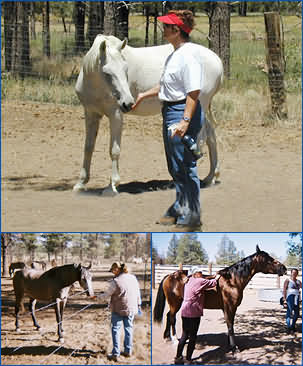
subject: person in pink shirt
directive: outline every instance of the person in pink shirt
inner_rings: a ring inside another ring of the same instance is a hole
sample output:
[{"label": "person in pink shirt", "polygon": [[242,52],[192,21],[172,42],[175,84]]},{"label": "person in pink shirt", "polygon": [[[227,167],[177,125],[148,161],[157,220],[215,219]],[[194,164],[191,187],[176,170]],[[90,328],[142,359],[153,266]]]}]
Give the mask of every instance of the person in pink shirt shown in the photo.
[{"label": "person in pink shirt", "polygon": [[[193,352],[195,348],[196,340],[200,322],[200,317],[203,316],[204,300],[204,290],[215,287],[220,276],[218,273],[215,278],[210,280],[202,278],[202,273],[198,267],[195,267],[192,272],[192,276],[189,279],[184,288],[184,296],[181,308],[182,326],[182,335],[178,342],[177,354],[175,358],[175,364],[190,364]],[[186,355],[186,360],[183,359],[182,353],[187,340],[189,340]]]}]

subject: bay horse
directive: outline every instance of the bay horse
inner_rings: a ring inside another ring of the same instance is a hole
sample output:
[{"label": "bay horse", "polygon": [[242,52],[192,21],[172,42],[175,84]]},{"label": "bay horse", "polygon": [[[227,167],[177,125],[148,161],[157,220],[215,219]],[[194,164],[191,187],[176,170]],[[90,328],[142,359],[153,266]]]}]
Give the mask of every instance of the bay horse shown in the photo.
[{"label": "bay horse", "polygon": [[9,274],[11,278],[14,273],[16,269],[24,269],[26,266],[24,262],[14,262],[10,264],[9,269]]},{"label": "bay horse", "polygon": [[[92,46],[85,56],[77,80],[75,88],[80,101],[84,108],[86,134],[85,138],[83,163],[81,168],[79,180],[74,186],[74,191],[81,191],[85,189],[85,184],[89,181],[92,156],[94,150],[101,117],[105,116],[109,118],[110,134],[110,147],[109,151],[112,162],[111,184],[102,193],[118,194],[117,187],[120,183],[119,166],[123,120],[123,114],[128,112],[133,115],[144,116],[159,114],[161,110],[161,104],[157,97],[149,98],[141,103],[135,110],[131,112],[131,107],[135,102],[137,95],[153,87],[159,83],[166,59],[173,51],[173,46],[169,44],[159,46],[134,48],[127,45],[127,40],[122,41],[115,37],[100,34],[96,36]],[[201,45],[199,57],[203,60],[203,87],[200,93],[199,99],[204,110],[208,115],[198,137],[200,144],[207,143],[210,161],[210,169],[206,178],[201,182],[201,186],[206,186],[219,176],[219,171],[217,159],[217,149],[215,132],[213,126],[214,120],[211,110],[211,100],[220,88],[223,82],[223,67],[221,59],[212,51]]]},{"label": "bay horse", "polygon": [[78,280],[80,285],[86,291],[88,296],[93,296],[92,276],[89,270],[91,266],[85,267],[80,264],[68,264],[61,266],[52,268],[45,272],[38,271],[30,268],[26,268],[16,273],[13,279],[13,283],[16,300],[15,305],[16,327],[16,331],[20,331],[19,324],[19,311],[24,309],[23,303],[25,295],[30,296],[29,309],[31,313],[34,325],[38,331],[40,328],[35,316],[35,305],[37,300],[53,302],[57,321],[59,342],[63,343],[64,342],[62,325],[63,313],[69,293],[70,287]]},{"label": "bay horse", "polygon": [[[222,309],[224,314],[224,318],[227,325],[228,333],[228,344],[233,352],[237,350],[234,335],[234,320],[237,308],[241,304],[244,289],[253,276],[259,272],[267,274],[277,274],[281,276],[286,273],[286,267],[281,263],[273,258],[265,251],[261,251],[257,244],[255,254],[249,256],[230,266],[218,271],[221,276],[217,282],[217,287],[214,289],[209,289],[204,292],[204,309]],[[176,322],[176,314],[182,306],[184,286],[188,279],[186,271],[178,271],[164,277],[159,286],[153,313],[154,321],[160,323],[162,320],[166,299],[169,306],[169,311],[167,315],[166,327],[164,333],[164,339],[172,340],[170,330],[172,327],[172,334],[175,338],[176,332],[175,326]],[[203,276],[206,278],[213,278],[216,276]]]}]

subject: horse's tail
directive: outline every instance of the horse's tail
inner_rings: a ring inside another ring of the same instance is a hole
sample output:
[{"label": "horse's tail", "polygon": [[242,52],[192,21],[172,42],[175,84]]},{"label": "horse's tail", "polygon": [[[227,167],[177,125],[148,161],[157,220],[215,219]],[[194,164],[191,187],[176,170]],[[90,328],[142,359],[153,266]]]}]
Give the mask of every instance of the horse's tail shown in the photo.
[{"label": "horse's tail", "polygon": [[156,300],[153,311],[153,317],[155,322],[161,322],[163,317],[163,314],[165,306],[166,299],[165,294],[163,288],[163,284],[164,280],[168,277],[168,275],[164,277],[161,282],[158,289]]}]

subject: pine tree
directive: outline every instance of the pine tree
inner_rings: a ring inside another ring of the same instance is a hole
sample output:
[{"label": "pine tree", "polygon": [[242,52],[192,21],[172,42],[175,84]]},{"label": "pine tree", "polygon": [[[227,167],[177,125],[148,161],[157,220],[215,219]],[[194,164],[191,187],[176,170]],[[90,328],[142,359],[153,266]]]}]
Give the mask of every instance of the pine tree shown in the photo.
[{"label": "pine tree", "polygon": [[201,243],[199,242],[197,234],[193,233],[194,234],[185,234],[179,239],[178,252],[176,262],[186,264],[208,264],[208,256]]},{"label": "pine tree", "polygon": [[[233,241],[230,240],[226,234],[222,237],[220,244],[219,242],[219,249],[217,253],[216,259],[216,263],[222,265],[228,265],[228,266],[238,261],[240,257],[240,253],[237,250],[235,245]],[[241,255],[244,254],[242,251]]]},{"label": "pine tree", "polygon": [[176,234],[173,234],[173,236],[170,241],[168,246],[167,253],[167,263],[171,264],[175,264],[177,263],[178,247],[178,240]]}]

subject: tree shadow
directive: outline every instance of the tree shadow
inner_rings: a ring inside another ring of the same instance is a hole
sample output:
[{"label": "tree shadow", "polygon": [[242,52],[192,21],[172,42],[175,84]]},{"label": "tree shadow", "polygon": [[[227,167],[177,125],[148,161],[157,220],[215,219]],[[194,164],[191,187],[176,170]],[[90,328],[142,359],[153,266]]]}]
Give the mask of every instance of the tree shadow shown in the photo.
[{"label": "tree shadow", "polygon": [[[199,350],[207,346],[215,347],[215,348],[202,353],[194,359],[194,364],[264,364],[264,358],[267,359],[266,364],[284,364],[281,357],[285,357],[290,360],[290,364],[297,364],[300,357],[302,344],[301,340],[302,330],[302,320],[298,318],[297,325],[297,333],[294,335],[287,335],[285,324],[285,310],[269,309],[260,309],[256,310],[251,310],[244,314],[236,315],[235,324],[235,340],[240,353],[235,353],[229,352],[227,341],[227,333],[211,333],[198,335],[197,340],[196,349]],[[243,351],[256,349],[253,357],[255,361],[251,361],[252,355],[249,356]],[[262,356],[258,356],[260,349],[270,350],[268,357],[262,353]]]},{"label": "tree shadow", "polygon": [[50,354],[55,351],[57,355],[67,356],[73,353],[71,357],[90,357],[96,355],[96,352],[90,350],[86,350],[77,349],[62,347],[56,351],[57,348],[59,346],[44,346],[23,346],[19,349],[15,347],[5,347],[1,348],[1,355],[7,356],[16,355],[44,355],[46,356]]}]

